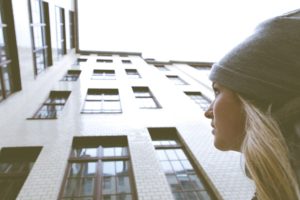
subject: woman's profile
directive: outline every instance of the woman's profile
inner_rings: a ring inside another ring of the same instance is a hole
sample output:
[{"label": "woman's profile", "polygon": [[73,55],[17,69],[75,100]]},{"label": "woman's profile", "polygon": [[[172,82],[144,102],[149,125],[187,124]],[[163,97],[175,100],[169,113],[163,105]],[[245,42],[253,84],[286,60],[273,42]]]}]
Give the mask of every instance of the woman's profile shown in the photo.
[{"label": "woman's profile", "polygon": [[210,76],[215,94],[215,99],[205,113],[206,117],[212,120],[215,147],[223,151],[232,150],[243,153],[247,172],[256,185],[256,191],[254,199],[265,200],[295,200],[300,199],[300,191],[299,187],[300,177],[300,9],[290,13],[270,19],[260,24],[253,34],[227,54],[218,62],[213,65]]}]

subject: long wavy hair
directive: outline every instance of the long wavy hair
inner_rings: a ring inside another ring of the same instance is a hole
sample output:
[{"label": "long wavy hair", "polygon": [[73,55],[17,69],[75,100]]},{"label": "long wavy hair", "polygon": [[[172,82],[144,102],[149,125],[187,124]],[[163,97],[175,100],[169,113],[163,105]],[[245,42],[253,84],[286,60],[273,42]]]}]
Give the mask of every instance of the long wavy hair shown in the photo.
[{"label": "long wavy hair", "polygon": [[250,175],[256,186],[256,197],[260,200],[296,200],[300,199],[300,192],[299,185],[295,171],[290,160],[291,156],[288,146],[278,123],[271,114],[270,109],[263,110],[241,97],[240,97],[245,113],[245,128],[246,134],[240,151],[244,154],[246,167]]}]

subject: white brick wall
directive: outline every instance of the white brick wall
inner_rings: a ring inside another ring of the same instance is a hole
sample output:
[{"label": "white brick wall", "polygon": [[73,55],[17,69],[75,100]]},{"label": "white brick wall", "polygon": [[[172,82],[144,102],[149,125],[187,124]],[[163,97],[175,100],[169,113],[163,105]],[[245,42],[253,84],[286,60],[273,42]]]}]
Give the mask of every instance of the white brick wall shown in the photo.
[{"label": "white brick wall", "polygon": [[[139,56],[124,58],[113,56],[114,64],[96,63],[96,56],[91,56],[86,64],[79,67],[72,66],[75,56],[71,54],[64,58],[34,80],[24,77],[23,81],[23,90],[13,95],[6,100],[0,103],[0,147],[27,146],[42,146],[43,148],[36,162],[18,196],[18,200],[53,200],[58,198],[71,147],[73,136],[118,135],[128,135],[128,139],[138,198],[142,200],[173,200],[169,186],[156,157],[155,150],[151,143],[151,139],[147,130],[148,127],[176,127],[181,136],[191,152],[197,163],[205,171],[207,176],[224,200],[250,200],[254,190],[253,185],[245,176],[242,171],[242,163],[240,154],[232,152],[220,152],[213,147],[213,139],[208,120],[204,119],[202,110],[182,92],[186,90],[201,88],[197,82],[170,66],[171,72],[162,72],[145,63]],[[121,100],[123,114],[80,114],[88,87],[118,88]],[[26,120],[40,107],[52,89],[61,90],[72,90],[61,116],[56,120]],[[137,108],[131,86],[148,86],[162,106],[162,109],[150,110]],[[117,80],[94,81],[90,80],[94,67],[106,69],[115,69]],[[59,81],[67,70],[73,68],[82,69],[79,80],[75,82],[63,82]],[[164,73],[175,73],[183,77],[192,85],[184,86],[176,86],[165,77]],[[137,68],[143,79],[128,80],[124,68]],[[133,64],[126,65],[121,63],[121,59],[131,59]],[[193,69],[188,69],[193,75]]]}]

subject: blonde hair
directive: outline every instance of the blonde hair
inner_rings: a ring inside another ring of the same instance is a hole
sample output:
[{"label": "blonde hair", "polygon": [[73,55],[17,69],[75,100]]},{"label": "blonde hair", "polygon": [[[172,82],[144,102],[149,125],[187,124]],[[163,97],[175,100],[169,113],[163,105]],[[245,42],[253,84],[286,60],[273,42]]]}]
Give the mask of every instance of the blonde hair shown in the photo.
[{"label": "blonde hair", "polygon": [[247,169],[256,186],[256,195],[259,200],[293,200],[300,199],[300,193],[295,172],[292,167],[289,158],[289,151],[286,143],[279,126],[268,111],[264,112],[259,109],[251,103],[241,97],[240,98],[244,107],[245,115],[245,126],[246,134],[240,151],[245,155],[245,161]]}]

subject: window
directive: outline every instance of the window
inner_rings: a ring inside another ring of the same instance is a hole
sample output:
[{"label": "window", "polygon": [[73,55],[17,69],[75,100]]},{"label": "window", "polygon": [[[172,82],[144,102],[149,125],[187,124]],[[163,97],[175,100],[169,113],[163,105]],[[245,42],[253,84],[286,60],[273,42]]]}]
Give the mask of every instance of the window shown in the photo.
[{"label": "window", "polygon": [[42,2],[41,0],[29,0],[30,5],[29,10],[30,8],[30,22],[31,34],[33,51],[34,65],[34,74],[37,75],[43,71],[48,67],[47,58],[48,57],[47,53],[47,49],[48,47],[46,43],[46,32],[45,27],[46,29],[45,18]]},{"label": "window", "polygon": [[196,104],[198,104],[203,111],[207,111],[206,110],[209,106],[211,102],[199,92],[185,92],[185,94],[191,98]]},{"label": "window", "polygon": [[6,98],[16,91],[21,90],[21,83],[19,65],[18,56],[15,33],[14,22],[12,7],[12,1],[0,0],[0,101]]},{"label": "window", "polygon": [[167,76],[170,80],[174,82],[175,85],[188,85],[188,83],[187,83],[179,77],[175,75],[167,75]]},{"label": "window", "polygon": [[72,48],[70,49],[75,48],[75,13],[73,11],[69,11],[69,18],[70,34],[70,48]]},{"label": "window", "polygon": [[152,94],[148,87],[132,87],[134,94],[139,106],[139,108],[161,108],[160,106]]},{"label": "window", "polygon": [[154,66],[161,71],[171,71],[169,69],[164,66],[166,65],[157,65],[159,64],[155,65]]},{"label": "window", "polygon": [[65,24],[65,18],[64,9],[56,6],[55,8],[56,20],[56,27],[57,35],[56,33],[57,39],[57,55],[56,53],[57,59],[61,57],[62,55],[66,54],[66,41]]},{"label": "window", "polygon": [[119,94],[117,89],[88,89],[87,94],[83,108],[82,113],[120,113],[122,112]]},{"label": "window", "polygon": [[133,189],[133,181],[129,153],[128,149],[127,138],[123,136],[117,137],[111,136],[109,137],[90,137],[88,138],[80,137],[73,139],[73,147],[70,156],[66,172],[66,177],[64,181],[59,199],[63,200],[76,199],[100,199],[107,200],[116,199],[132,200],[136,199]]},{"label": "window", "polygon": [[191,159],[185,148],[180,141],[177,135],[177,130],[174,128],[149,128],[149,130],[156,153],[158,159],[164,172],[174,197],[174,199],[182,199],[205,200],[210,200],[214,198],[210,189],[203,178],[201,176]]},{"label": "window", "polygon": [[78,77],[79,78],[81,71],[82,70],[68,70],[66,74],[62,79],[61,81],[77,81]]},{"label": "window", "polygon": [[76,62],[75,60],[75,65],[81,65],[82,63],[86,63],[88,59],[86,58],[77,58]]},{"label": "window", "polygon": [[48,98],[43,104],[40,108],[34,115],[31,119],[57,119],[57,117],[62,110],[70,94],[70,91],[51,91],[49,96]]},{"label": "window", "polygon": [[135,69],[125,69],[126,72],[129,78],[134,79],[136,79],[141,78],[141,77],[137,70]]},{"label": "window", "polygon": [[114,80],[116,79],[115,72],[114,70],[100,70],[97,69],[93,70],[93,72],[92,79],[95,80]]},{"label": "window", "polygon": [[129,60],[122,60],[122,63],[125,64],[130,64],[133,63]]},{"label": "window", "polygon": [[106,59],[97,59],[96,61],[100,63],[112,63],[113,61],[114,60]]},{"label": "window", "polygon": [[16,199],[22,187],[38,156],[40,152],[41,148],[39,147],[20,147],[16,148],[2,148],[0,155],[0,199]]}]

